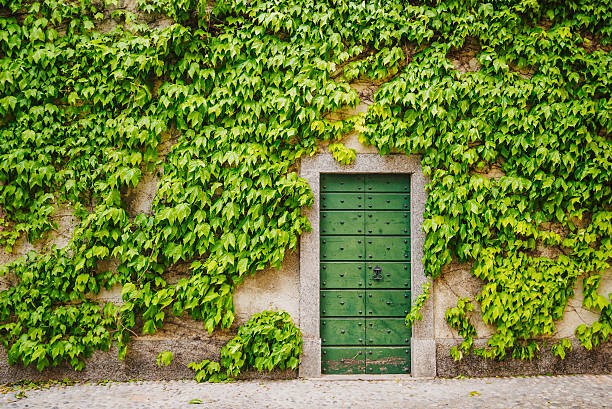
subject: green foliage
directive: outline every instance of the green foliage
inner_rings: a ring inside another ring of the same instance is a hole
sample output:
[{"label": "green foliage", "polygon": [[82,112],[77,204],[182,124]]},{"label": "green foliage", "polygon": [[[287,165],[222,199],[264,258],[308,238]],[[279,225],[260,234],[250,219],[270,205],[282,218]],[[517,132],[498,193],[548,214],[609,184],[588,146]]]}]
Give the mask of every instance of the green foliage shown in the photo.
[{"label": "green foliage", "polygon": [[457,330],[460,336],[464,338],[459,347],[452,347],[450,353],[454,360],[458,361],[462,359],[465,353],[470,353],[474,343],[474,339],[477,335],[477,331],[471,322],[470,322],[468,314],[474,310],[474,307],[469,298],[460,298],[457,302],[457,306],[453,308],[448,309],[445,314],[445,319],[451,327]]},{"label": "green foliage", "polygon": [[255,315],[246,323],[239,327],[237,335],[220,350],[220,362],[205,360],[199,363],[192,362],[188,366],[196,372],[195,379],[199,382],[219,382],[237,377],[243,371],[250,368],[256,368],[260,373],[264,370],[271,371],[276,368],[281,369],[297,369],[302,349],[302,333],[293,323],[288,313],[284,312],[265,311]]},{"label": "green foliage", "polygon": [[344,144],[340,143],[334,143],[329,145],[329,150],[335,160],[339,163],[345,165],[349,165],[355,160],[356,156],[356,150],[352,148],[347,148]]},{"label": "green foliage", "polygon": [[[202,1],[143,0],[138,5],[143,12],[167,14],[177,23],[157,30],[138,23],[135,16],[91,0],[0,0],[0,243],[10,251],[21,236],[35,241],[57,226],[55,208],[66,203],[73,207],[80,222],[68,246],[41,254],[32,253],[2,267],[0,274],[14,278],[14,285],[0,293],[0,338],[8,350],[10,363],[34,364],[40,369],[66,361],[79,370],[90,353],[116,343],[123,358],[132,332],[155,333],[170,313],[203,321],[207,330],[230,327],[234,319],[232,294],[245,277],[270,266],[279,268],[287,251],[295,250],[300,233],[311,228],[301,209],[312,204],[311,188],[294,173],[298,159],[316,152],[319,141],[332,141],[331,151],[340,162],[349,163],[354,153],[336,142],[354,126],[363,140],[382,152],[421,153],[424,171],[431,179],[424,226],[426,234],[424,261],[427,274],[434,280],[451,260],[474,263],[473,274],[486,283],[479,297],[484,320],[498,328],[484,356],[501,359],[509,349],[533,351],[528,339],[552,333],[578,279],[599,276],[609,269],[612,254],[611,119],[612,60],[606,47],[612,36],[611,10],[606,1],[534,2],[427,1],[415,6],[402,1],[371,2],[232,0],[209,7]],[[606,341],[610,333],[610,303],[596,294],[595,281],[585,284],[585,306],[602,312],[598,323],[578,328],[576,336],[588,348]],[[338,121],[327,120],[327,114],[360,101],[348,82],[365,77],[383,83],[365,115]],[[161,178],[149,214],[130,214],[127,199],[145,176]],[[458,74],[449,57],[470,38],[479,44],[480,72]],[[123,304],[98,306],[95,295],[115,285],[122,285]],[[167,284],[163,273],[179,263],[190,267],[178,283]],[[540,248],[553,249],[550,258],[536,255]]]},{"label": "green foliage", "polygon": [[430,294],[431,284],[432,282],[429,280],[422,285],[422,290],[413,303],[410,311],[407,315],[405,319],[406,324],[409,328],[417,321],[422,320],[422,315],[420,311],[423,307]]},{"label": "green foliage", "polygon": [[157,365],[161,368],[162,367],[170,365],[173,359],[173,353],[170,351],[162,351],[158,356],[156,360]]},{"label": "green foliage", "polygon": [[[610,92],[612,59],[608,50],[590,50],[592,43],[576,28],[587,26],[601,34],[600,43],[609,43],[610,10],[598,2],[565,5],[574,10],[583,6],[596,12],[589,17],[590,23],[578,23],[563,6],[545,3],[534,7],[510,2],[461,8],[442,16],[457,23],[454,32],[442,22],[442,30],[449,29],[447,41],[439,41],[416,53],[401,73],[381,86],[365,116],[363,139],[385,154],[396,151],[423,154],[423,169],[431,179],[424,225],[426,273],[435,279],[450,260],[473,263],[472,273],[485,282],[478,297],[485,322],[497,327],[486,348],[475,352],[485,357],[503,359],[510,350],[513,356],[528,359],[537,355],[538,347],[531,339],[554,334],[555,322],[561,319],[578,278],[608,272],[612,255],[612,189],[609,176],[612,163]],[[448,54],[469,38],[478,43],[480,71],[461,74],[449,63]],[[607,341],[611,323],[604,311],[594,327],[578,327],[576,334],[585,348]],[[466,332],[466,346],[472,346],[467,317],[450,310],[455,327]],[[598,310],[609,302],[604,297],[587,295],[585,306]],[[544,16],[567,16],[565,21],[545,29],[541,25]]]},{"label": "green foliage", "polygon": [[562,339],[560,342],[551,346],[551,351],[554,355],[559,357],[562,359],[564,359],[566,355],[566,350],[572,351],[573,347],[572,346],[571,340],[567,339]]}]

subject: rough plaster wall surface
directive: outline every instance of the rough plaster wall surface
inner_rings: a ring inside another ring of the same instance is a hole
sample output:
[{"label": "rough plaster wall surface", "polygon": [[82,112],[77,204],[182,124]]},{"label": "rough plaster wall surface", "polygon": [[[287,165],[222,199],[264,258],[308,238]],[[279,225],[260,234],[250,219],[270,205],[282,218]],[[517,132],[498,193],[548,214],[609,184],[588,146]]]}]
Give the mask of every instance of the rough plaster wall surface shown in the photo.
[{"label": "rough plaster wall surface", "polygon": [[[450,327],[446,322],[445,315],[446,310],[456,306],[458,298],[463,298],[468,297],[473,300],[476,294],[478,294],[482,288],[482,281],[471,275],[469,266],[461,264],[452,264],[445,267],[442,274],[436,281],[436,285],[434,289],[434,308],[435,338],[458,338],[457,332]],[[472,314],[471,321],[476,328],[479,337],[487,338],[493,334],[495,329],[491,326],[484,323],[480,316],[481,312],[480,308],[480,304],[474,301],[473,303],[475,308]]]},{"label": "rough plaster wall surface", "polygon": [[[45,252],[54,247],[61,248],[65,247],[68,243],[78,222],[77,218],[72,215],[72,208],[66,205],[61,205],[56,208],[54,213],[51,217],[58,225],[57,229],[47,233],[44,237],[32,243],[28,242],[24,235],[16,242],[11,253],[5,252],[4,248],[0,246],[0,265],[6,264],[26,255],[29,251]],[[0,276],[0,292],[15,284],[15,277],[11,275]]]},{"label": "rough plaster wall surface", "polygon": [[245,279],[243,283],[239,286],[235,294],[234,299],[237,323],[242,323],[248,320],[254,313],[266,310],[283,310],[288,312],[295,323],[299,326],[299,252],[295,252],[286,254],[283,264],[279,270],[269,268]]},{"label": "rough plaster wall surface", "polygon": [[[109,352],[97,351],[87,361],[84,370],[78,373],[66,365],[46,369],[40,374],[33,365],[25,369],[22,365],[8,366],[6,352],[0,350],[0,383],[13,382],[24,379],[38,381],[53,379],[59,380],[68,379],[82,381],[110,380],[123,381],[138,379],[163,380],[193,378],[194,372],[187,367],[188,363],[205,359],[217,359],[220,348],[226,343],[230,336],[220,336],[216,335],[199,338],[160,339],[150,339],[134,340],[126,358],[120,362],[117,358],[117,349],[112,347]],[[255,378],[270,379],[283,379],[297,377],[297,371],[282,371],[266,372],[248,371],[240,375],[239,379],[251,379]],[[157,355],[164,350],[173,351],[174,359],[168,367],[158,368],[155,362]]]},{"label": "rough plaster wall surface", "polygon": [[123,11],[135,14],[139,20],[145,23],[152,28],[167,28],[175,22],[173,20],[162,15],[145,13],[138,9],[138,0],[117,0],[117,5],[109,5],[104,12],[105,15],[102,23],[97,26],[98,31],[105,33],[110,31],[117,27],[117,21],[110,18],[112,13],[116,11]]}]

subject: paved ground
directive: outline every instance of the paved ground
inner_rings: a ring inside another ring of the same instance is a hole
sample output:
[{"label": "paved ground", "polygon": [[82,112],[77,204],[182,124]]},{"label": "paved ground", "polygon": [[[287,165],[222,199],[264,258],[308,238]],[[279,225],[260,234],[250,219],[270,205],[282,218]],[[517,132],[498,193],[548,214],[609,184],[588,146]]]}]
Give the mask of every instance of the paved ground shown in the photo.
[{"label": "paved ground", "polygon": [[8,391],[5,386],[0,397],[0,408],[43,408],[47,409],[78,408],[92,409],[101,408],[238,408],[243,409],[266,408],[366,408],[370,409],[399,408],[612,408],[612,375],[604,376],[573,376],[416,380],[408,378],[401,378],[382,380],[362,380],[332,379],[273,381],[244,381],[220,384],[198,384],[192,381],[156,381],[96,384],[57,385],[40,389],[25,389]]}]

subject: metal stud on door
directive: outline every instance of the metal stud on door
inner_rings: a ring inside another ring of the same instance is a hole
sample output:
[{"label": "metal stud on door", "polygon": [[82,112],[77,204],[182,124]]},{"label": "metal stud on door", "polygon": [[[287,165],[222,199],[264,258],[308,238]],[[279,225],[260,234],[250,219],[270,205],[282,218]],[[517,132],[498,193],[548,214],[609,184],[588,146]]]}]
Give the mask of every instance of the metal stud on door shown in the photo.
[{"label": "metal stud on door", "polygon": [[410,179],[408,175],[389,175],[327,174],[321,176],[320,259],[322,369],[323,373],[406,373],[410,371],[410,329],[405,327],[404,318],[410,309]]}]

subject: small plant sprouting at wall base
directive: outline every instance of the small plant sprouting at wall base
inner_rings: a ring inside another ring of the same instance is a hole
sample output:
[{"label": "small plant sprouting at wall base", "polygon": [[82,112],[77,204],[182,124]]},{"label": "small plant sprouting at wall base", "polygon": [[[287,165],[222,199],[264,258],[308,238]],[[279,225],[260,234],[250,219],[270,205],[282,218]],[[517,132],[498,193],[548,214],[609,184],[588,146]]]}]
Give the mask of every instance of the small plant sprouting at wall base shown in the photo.
[{"label": "small plant sprouting at wall base", "polygon": [[156,360],[158,367],[164,367],[170,365],[173,359],[173,353],[169,351],[162,351],[158,356]]},{"label": "small plant sprouting at wall base", "polygon": [[199,382],[209,381],[214,382],[229,380],[236,377],[245,370],[255,367],[259,372],[277,369],[297,369],[302,349],[302,333],[295,325],[287,312],[265,311],[255,315],[246,323],[239,327],[237,335],[221,349],[219,362],[207,360],[197,363],[190,363],[189,367],[196,372],[195,379]]}]

